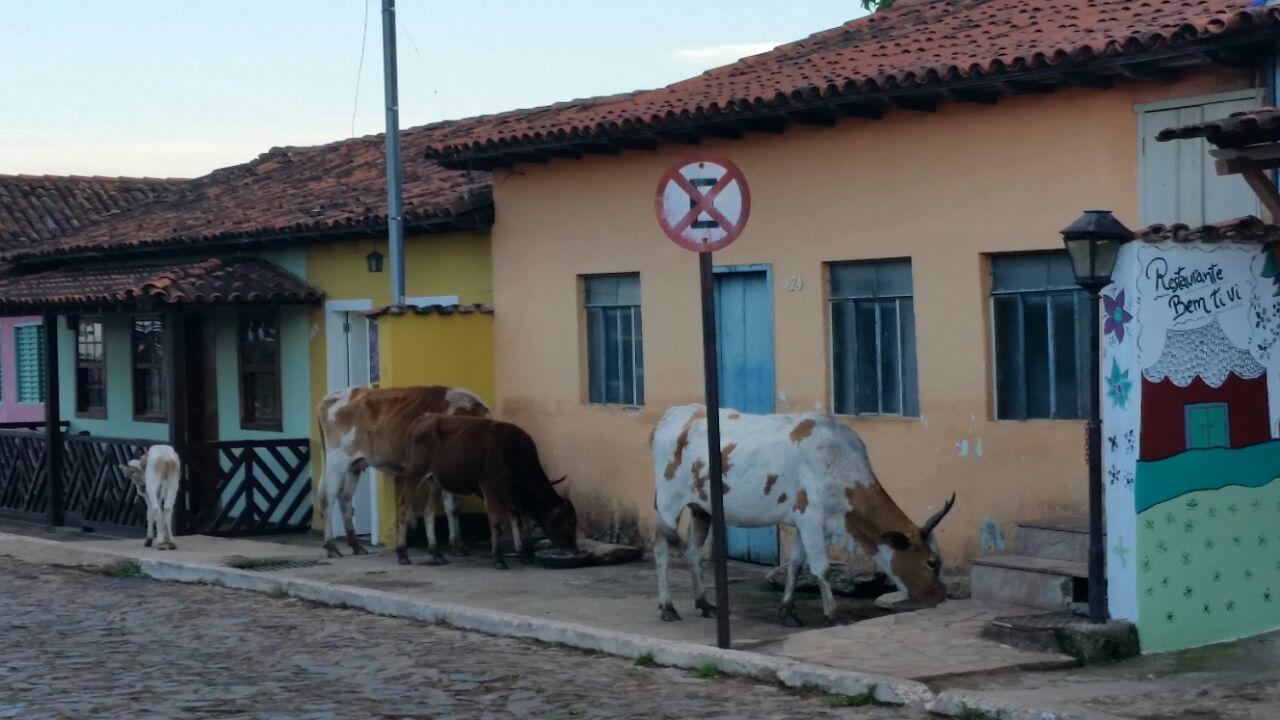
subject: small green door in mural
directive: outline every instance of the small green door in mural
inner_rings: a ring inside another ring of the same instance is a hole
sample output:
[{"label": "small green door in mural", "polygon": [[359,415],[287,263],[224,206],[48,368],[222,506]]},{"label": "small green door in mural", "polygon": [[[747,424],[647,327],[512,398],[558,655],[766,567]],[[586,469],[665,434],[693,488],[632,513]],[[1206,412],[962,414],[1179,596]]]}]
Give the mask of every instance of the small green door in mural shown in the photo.
[{"label": "small green door in mural", "polygon": [[1218,447],[1230,447],[1228,424],[1228,407],[1226,403],[1205,403],[1185,406],[1186,435],[1187,450]]}]

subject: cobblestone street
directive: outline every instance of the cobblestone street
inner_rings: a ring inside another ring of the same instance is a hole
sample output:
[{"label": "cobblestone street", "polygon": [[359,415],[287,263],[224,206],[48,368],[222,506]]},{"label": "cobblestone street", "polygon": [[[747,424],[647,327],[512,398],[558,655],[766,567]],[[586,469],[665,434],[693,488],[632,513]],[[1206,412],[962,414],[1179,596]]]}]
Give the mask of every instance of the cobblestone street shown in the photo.
[{"label": "cobblestone street", "polygon": [[663,718],[925,718],[924,713],[898,708],[830,708],[824,699],[726,677],[703,679],[688,671],[637,667],[626,660],[527,641],[499,638],[420,623],[208,586],[181,585],[36,566],[0,558],[0,718],[475,718],[498,717]]}]

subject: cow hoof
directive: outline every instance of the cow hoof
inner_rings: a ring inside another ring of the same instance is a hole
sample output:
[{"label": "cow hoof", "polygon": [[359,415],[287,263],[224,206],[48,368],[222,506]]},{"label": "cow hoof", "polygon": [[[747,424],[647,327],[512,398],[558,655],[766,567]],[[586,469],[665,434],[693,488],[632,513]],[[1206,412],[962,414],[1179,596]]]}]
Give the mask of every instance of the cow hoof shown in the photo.
[{"label": "cow hoof", "polygon": [[782,618],[782,625],[786,627],[803,627],[803,624],[793,606],[784,606],[780,611]]},{"label": "cow hoof", "polygon": [[397,560],[399,565],[406,566],[413,564],[407,555],[401,555],[403,556],[398,556]]},{"label": "cow hoof", "polygon": [[330,542],[323,545],[327,553],[327,557],[332,558],[338,558],[342,557],[341,552]]},{"label": "cow hoof", "polygon": [[356,544],[351,546],[353,556],[354,555],[366,555],[370,553],[366,550],[362,545]]},{"label": "cow hoof", "polygon": [[716,607],[703,598],[701,598],[696,601],[695,606],[696,609],[700,610],[703,618],[712,618],[716,617]]},{"label": "cow hoof", "polygon": [[176,550],[177,548],[176,544],[171,542],[167,544],[168,549],[172,550]]},{"label": "cow hoof", "polygon": [[509,568],[505,560],[499,557],[494,562],[494,568],[501,570],[508,570]]},{"label": "cow hoof", "polygon": [[671,622],[683,620],[670,602],[665,605],[660,607],[661,611],[661,620],[665,622]]},{"label": "cow hoof", "polygon": [[146,538],[144,542],[144,547],[152,547],[152,546],[154,542],[153,538]]},{"label": "cow hoof", "polygon": [[448,560],[444,557],[443,553],[437,551],[431,555],[430,559],[423,562],[423,564],[435,566],[441,566],[450,564]]}]

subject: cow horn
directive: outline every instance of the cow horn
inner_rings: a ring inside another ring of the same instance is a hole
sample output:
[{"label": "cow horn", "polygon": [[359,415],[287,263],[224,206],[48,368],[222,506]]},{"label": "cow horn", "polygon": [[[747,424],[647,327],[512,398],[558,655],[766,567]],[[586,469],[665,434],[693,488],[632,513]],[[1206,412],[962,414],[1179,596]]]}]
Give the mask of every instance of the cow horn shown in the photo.
[{"label": "cow horn", "polygon": [[554,486],[559,484],[563,482],[567,479],[567,476],[563,476],[555,481],[550,481],[550,485]]},{"label": "cow horn", "polygon": [[949,512],[952,508],[955,502],[956,497],[955,492],[945,504],[943,508],[927,520],[921,529],[922,535],[926,537],[930,536],[933,531],[941,521]]}]

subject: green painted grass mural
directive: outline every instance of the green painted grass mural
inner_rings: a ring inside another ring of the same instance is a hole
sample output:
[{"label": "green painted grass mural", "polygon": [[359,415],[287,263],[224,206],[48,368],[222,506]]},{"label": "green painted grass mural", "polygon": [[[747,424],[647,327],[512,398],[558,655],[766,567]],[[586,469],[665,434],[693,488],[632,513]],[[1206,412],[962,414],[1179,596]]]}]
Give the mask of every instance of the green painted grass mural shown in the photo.
[{"label": "green painted grass mural", "polygon": [[[1196,646],[1253,635],[1280,627],[1280,469],[1272,463],[1270,482],[1250,483],[1258,456],[1257,447],[1214,452],[1213,462],[1198,482],[1184,483],[1189,489],[1159,487],[1171,477],[1188,481],[1185,468],[1166,476],[1166,462],[1176,467],[1204,463],[1202,453],[1187,453],[1162,461],[1139,464],[1137,483],[1138,497],[1172,496],[1148,506],[1137,515],[1139,629],[1144,652],[1157,652]],[[1144,491],[1144,485],[1155,482],[1158,487]],[[1267,443],[1274,450],[1280,443]]]},{"label": "green painted grass mural", "polygon": [[1280,476],[1280,441],[1272,441],[1238,449],[1216,448],[1190,450],[1165,460],[1138,462],[1135,495],[1136,512],[1140,513],[1159,504],[1192,491],[1218,489],[1231,485],[1253,488],[1263,486]]}]

